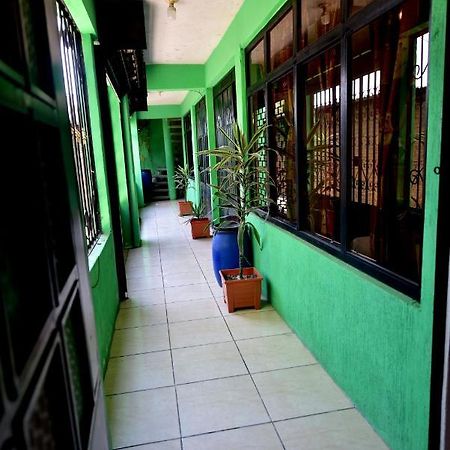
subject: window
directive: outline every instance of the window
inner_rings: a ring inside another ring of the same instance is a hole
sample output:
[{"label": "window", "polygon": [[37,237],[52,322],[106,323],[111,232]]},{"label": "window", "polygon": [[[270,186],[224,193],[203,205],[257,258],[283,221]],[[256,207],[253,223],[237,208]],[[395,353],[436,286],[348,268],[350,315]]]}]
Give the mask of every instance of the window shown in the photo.
[{"label": "window", "polygon": [[[276,28],[288,17],[294,18],[290,8],[281,12],[248,49],[248,97],[250,125],[252,130],[264,123],[270,124],[267,143],[277,152],[269,152],[260,164],[268,164],[275,184],[271,194],[275,206],[270,210],[271,220],[357,267],[412,296],[418,297],[421,276],[424,205],[427,114],[428,56],[429,35],[428,31],[429,1],[409,0],[388,3],[381,0],[351,0],[322,2],[318,0],[296,1],[298,26],[293,41],[298,43],[298,51],[294,59],[284,59],[279,70],[275,69],[273,49],[286,48],[285,33],[276,33]],[[256,189],[267,189],[266,180],[257,180]],[[258,77],[252,76],[256,60]]]},{"label": "window", "polygon": [[[236,120],[236,108],[234,70],[232,71],[214,88],[214,108],[215,118],[216,140],[216,146],[218,147],[231,145],[222,130],[229,136],[233,136],[233,124]],[[219,205],[220,203],[219,214],[221,218],[229,215],[235,215],[235,209],[221,206],[222,201],[219,197]],[[225,173],[225,169],[219,170],[217,175],[218,179],[218,184],[221,185]]]},{"label": "window", "polygon": [[187,160],[189,171],[192,174],[194,169],[193,158],[192,132],[191,115],[189,112],[184,118],[184,122],[185,138],[187,156]]},{"label": "window", "polygon": [[303,224],[305,229],[323,236],[335,241],[339,241],[340,219],[339,213],[340,203],[340,173],[341,169],[340,158],[340,55],[339,48],[335,47],[319,55],[305,65],[303,70],[304,76],[305,94],[304,109],[301,114],[303,121],[303,136],[305,152],[305,169],[303,181],[305,191]]},{"label": "window", "polygon": [[57,1],[58,27],[60,38],[60,45],[63,64],[64,80],[68,111],[71,129],[72,141],[81,208],[83,216],[88,251],[92,249],[100,233],[100,218],[94,159],[89,122],[89,114],[87,102],[87,93],[81,40],[81,36],[70,14],[64,5]]},{"label": "window", "polygon": [[[206,103],[204,97],[196,106],[196,115],[197,137],[197,147],[198,151],[206,150],[209,148],[208,141],[208,132],[206,112]],[[209,166],[209,157],[206,155],[199,155],[198,160],[198,164],[200,176],[200,183],[202,202],[210,216],[211,213],[211,195],[209,185],[209,172],[206,170]]]},{"label": "window", "polygon": [[270,140],[270,147],[277,151],[270,160],[269,171],[274,181],[275,187],[273,198],[275,203],[272,212],[278,216],[292,223],[296,223],[297,219],[296,186],[296,170],[295,137],[293,81],[293,74],[291,72],[276,80],[269,85],[269,116],[272,126],[269,132]]}]

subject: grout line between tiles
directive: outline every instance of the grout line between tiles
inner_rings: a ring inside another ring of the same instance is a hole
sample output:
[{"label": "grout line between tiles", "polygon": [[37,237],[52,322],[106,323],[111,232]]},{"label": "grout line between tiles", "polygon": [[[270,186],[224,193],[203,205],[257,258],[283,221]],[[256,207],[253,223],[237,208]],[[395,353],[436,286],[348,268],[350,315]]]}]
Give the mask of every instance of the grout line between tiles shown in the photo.
[{"label": "grout line between tiles", "polygon": [[280,435],[273,422],[272,418],[266,405],[262,398],[262,397],[256,384],[254,379],[244,358],[234,336],[224,315],[222,309],[221,312],[224,319],[226,325],[229,331],[232,336],[233,342],[241,358],[243,363],[246,368],[248,373],[257,393],[262,404],[277,436],[280,442],[283,449],[286,450],[284,443],[282,440]]},{"label": "grout line between tiles", "polygon": [[[164,303],[166,315],[166,321],[168,333],[169,347],[172,371],[172,379],[174,384],[174,388],[176,405],[178,424],[180,440],[180,446],[181,450],[183,450],[183,442],[181,438],[182,434],[181,425],[181,420],[179,408],[178,395],[177,388],[175,384],[174,362],[173,358],[172,349],[170,328],[169,323],[167,306],[165,294],[165,286],[163,281],[163,289]],[[162,267],[160,243],[159,238],[158,225],[158,221],[156,224],[156,230],[158,246],[158,250],[160,261],[161,267]]]}]

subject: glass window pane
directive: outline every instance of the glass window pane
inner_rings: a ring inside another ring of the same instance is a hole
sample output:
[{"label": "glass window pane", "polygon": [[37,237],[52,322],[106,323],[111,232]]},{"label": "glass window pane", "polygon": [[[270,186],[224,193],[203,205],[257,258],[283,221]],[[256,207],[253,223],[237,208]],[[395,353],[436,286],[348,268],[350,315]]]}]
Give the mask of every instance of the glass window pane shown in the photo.
[{"label": "glass window pane", "polygon": [[350,15],[352,15],[356,13],[366,6],[372,3],[373,3],[374,0],[351,0],[350,3]]},{"label": "glass window pane", "polygon": [[295,142],[294,106],[293,83],[293,74],[289,73],[270,85],[269,103],[271,123],[270,134],[270,145],[277,151],[271,155],[270,170],[275,184],[274,193],[274,198],[275,204],[273,208],[274,215],[278,216],[292,223],[296,223],[297,219],[296,168]]},{"label": "glass window pane", "polygon": [[266,75],[265,67],[264,48],[264,40],[263,38],[251,51],[249,55],[249,70],[250,86],[264,79]]},{"label": "glass window pane", "polygon": [[292,57],[293,53],[293,13],[292,10],[286,14],[270,32],[270,64],[271,70],[273,70]]},{"label": "glass window pane", "polygon": [[428,67],[428,38],[427,25],[429,4],[418,0],[409,0],[352,36],[352,139],[349,231],[350,249],[369,258],[384,267],[413,281],[420,281],[423,223],[426,128],[426,103]]},{"label": "glass window pane", "polygon": [[307,216],[305,222],[307,229],[335,241],[339,241],[340,177],[340,77],[340,54],[338,48],[333,48],[319,56],[306,65],[305,97],[303,114],[306,155],[307,164],[305,181],[306,187],[305,203]]},{"label": "glass window pane", "polygon": [[[252,135],[259,129],[267,124],[267,116],[264,91],[258,91],[250,97],[251,133]],[[261,206],[267,204],[263,200],[268,197],[269,192],[268,175],[262,170],[257,173],[254,187],[255,193],[254,197],[257,201],[257,206]],[[260,158],[256,162],[257,166],[267,169],[268,165],[268,157],[267,152],[265,149]],[[258,139],[258,146],[262,147],[266,146],[267,142],[266,133],[262,133]]]},{"label": "glass window pane", "polygon": [[330,0],[326,2],[322,0],[303,0],[301,3],[301,23],[299,36],[300,40],[299,44],[301,49],[302,48],[314,42],[320,37],[328,32],[341,22],[341,17],[340,0]]}]

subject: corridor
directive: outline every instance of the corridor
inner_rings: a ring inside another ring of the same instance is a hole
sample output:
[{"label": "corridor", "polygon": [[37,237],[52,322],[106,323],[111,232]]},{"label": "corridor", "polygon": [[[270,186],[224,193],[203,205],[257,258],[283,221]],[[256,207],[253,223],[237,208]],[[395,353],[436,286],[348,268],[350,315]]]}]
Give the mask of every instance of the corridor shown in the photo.
[{"label": "corridor", "polygon": [[126,263],[130,299],[122,303],[117,320],[105,382],[105,391],[113,448],[133,448],[137,450],[268,449],[332,449],[358,450],[387,448],[346,397],[268,303],[264,303],[260,312],[250,309],[228,314],[222,295],[213,275],[211,257],[211,240],[191,240],[189,223],[177,216],[177,202],[159,202],[141,210],[143,247],[128,252]]}]

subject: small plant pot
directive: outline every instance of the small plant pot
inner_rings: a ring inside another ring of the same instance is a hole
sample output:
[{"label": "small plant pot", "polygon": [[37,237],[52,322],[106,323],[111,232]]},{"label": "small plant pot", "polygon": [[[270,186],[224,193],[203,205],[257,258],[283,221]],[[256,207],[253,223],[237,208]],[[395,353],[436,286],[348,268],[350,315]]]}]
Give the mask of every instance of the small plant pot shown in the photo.
[{"label": "small plant pot", "polygon": [[179,208],[179,215],[182,216],[192,215],[192,203],[189,201],[180,201],[178,202]]},{"label": "small plant pot", "polygon": [[263,278],[256,268],[252,267],[244,268],[243,274],[256,276],[254,278],[242,279],[241,280],[227,279],[227,276],[234,276],[239,274],[239,269],[226,269],[220,270],[220,273],[224,295],[224,301],[228,306],[228,312],[231,313],[240,308],[253,307],[256,309],[260,309],[261,290],[261,283]]},{"label": "small plant pot", "polygon": [[194,218],[190,220],[191,226],[192,239],[205,238],[210,238],[211,236],[209,226],[209,219],[207,218]]}]

